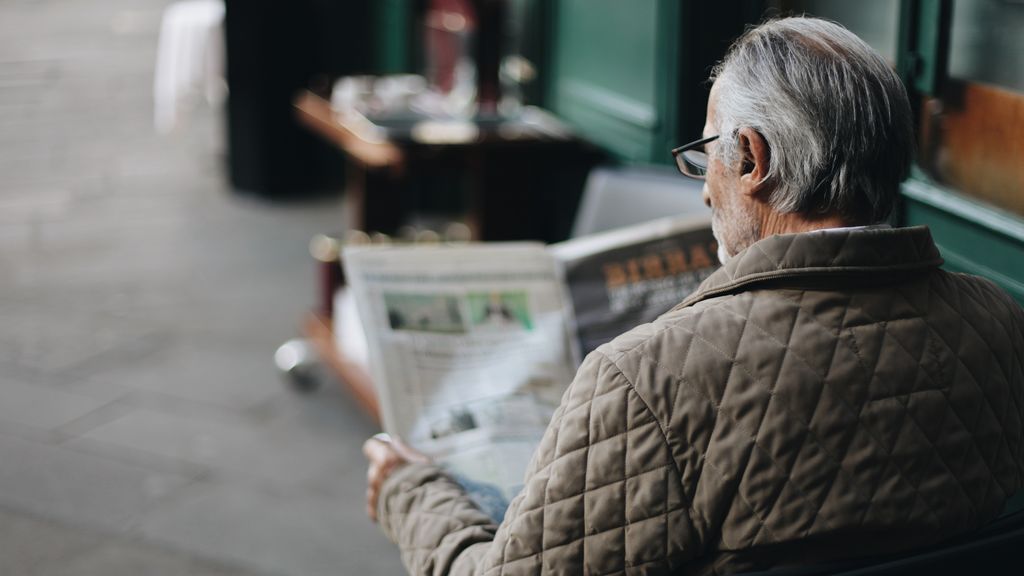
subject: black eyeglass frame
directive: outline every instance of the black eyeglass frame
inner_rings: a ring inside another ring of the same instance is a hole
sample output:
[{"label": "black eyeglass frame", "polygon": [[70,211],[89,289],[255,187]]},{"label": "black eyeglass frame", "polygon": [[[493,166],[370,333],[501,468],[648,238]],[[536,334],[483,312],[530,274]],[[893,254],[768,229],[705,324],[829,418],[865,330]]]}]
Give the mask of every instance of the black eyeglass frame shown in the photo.
[{"label": "black eyeglass frame", "polygon": [[[708,160],[707,153],[701,150],[696,149],[719,138],[720,134],[707,137],[703,138],[678,147],[671,150],[671,153],[675,161],[677,169],[684,175],[688,177],[704,181],[708,164]],[[692,169],[691,166],[697,169]]]}]

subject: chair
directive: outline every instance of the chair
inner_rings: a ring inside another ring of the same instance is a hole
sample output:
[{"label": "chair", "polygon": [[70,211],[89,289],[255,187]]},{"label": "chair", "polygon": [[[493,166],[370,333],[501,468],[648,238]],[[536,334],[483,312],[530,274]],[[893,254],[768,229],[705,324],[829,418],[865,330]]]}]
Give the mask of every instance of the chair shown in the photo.
[{"label": "chair", "polygon": [[592,170],[586,181],[582,198],[574,223],[571,236],[576,237],[639,223],[671,215],[709,214],[709,209],[704,205],[701,195],[701,183],[683,176],[674,168],[655,166],[638,167],[599,167]]},{"label": "chair", "polygon": [[961,576],[965,574],[1021,574],[1022,570],[1019,553],[1024,549],[1024,512],[1016,512],[1004,516],[978,531],[920,551],[878,559],[866,559],[816,566],[786,567],[745,574],[739,576],[914,576],[918,575],[939,576]]}]

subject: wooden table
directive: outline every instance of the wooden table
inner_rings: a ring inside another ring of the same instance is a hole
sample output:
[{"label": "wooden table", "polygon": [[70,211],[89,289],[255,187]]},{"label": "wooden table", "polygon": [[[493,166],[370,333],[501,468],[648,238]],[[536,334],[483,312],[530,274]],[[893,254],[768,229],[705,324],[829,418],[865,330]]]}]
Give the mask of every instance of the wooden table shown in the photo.
[{"label": "wooden table", "polygon": [[[578,138],[555,117],[539,109],[528,108],[517,118],[484,118],[459,121],[423,119],[396,126],[392,118],[369,118],[354,110],[335,111],[328,100],[307,90],[295,96],[294,105],[299,122],[343,151],[348,161],[346,194],[352,206],[350,228],[392,234],[418,210],[418,203],[431,194],[416,191],[441,175],[459,184],[439,188],[466,187],[460,199],[465,220],[473,231],[475,239],[489,241],[535,239],[551,242],[566,238],[588,170],[605,158],[601,151]],[[461,133],[457,128],[467,128],[469,133]]]}]

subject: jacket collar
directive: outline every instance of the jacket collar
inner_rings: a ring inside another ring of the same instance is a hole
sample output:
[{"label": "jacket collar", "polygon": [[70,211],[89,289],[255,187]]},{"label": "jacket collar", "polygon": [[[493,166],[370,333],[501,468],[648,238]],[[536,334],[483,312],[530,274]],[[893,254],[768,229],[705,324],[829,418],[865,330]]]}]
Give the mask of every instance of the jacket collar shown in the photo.
[{"label": "jacket collar", "polygon": [[842,285],[855,275],[867,281],[883,282],[900,273],[919,271],[940,266],[943,261],[926,225],[908,228],[864,228],[842,229],[773,236],[760,240],[735,256],[703,282],[698,290],[675,308],[682,308],[711,297],[743,291],[755,284],[776,280],[785,283],[785,279],[814,279],[818,285]]}]

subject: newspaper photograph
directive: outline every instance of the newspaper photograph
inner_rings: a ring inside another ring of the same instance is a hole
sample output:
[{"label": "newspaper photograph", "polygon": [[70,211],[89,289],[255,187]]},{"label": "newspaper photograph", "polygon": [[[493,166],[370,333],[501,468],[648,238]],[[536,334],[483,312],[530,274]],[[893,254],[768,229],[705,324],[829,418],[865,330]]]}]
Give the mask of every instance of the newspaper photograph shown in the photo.
[{"label": "newspaper photograph", "polygon": [[475,485],[477,493],[506,502],[520,489],[527,464],[575,371],[569,336],[570,312],[556,262],[541,243],[511,243],[455,246],[369,246],[346,248],[342,258],[365,333],[371,372],[379,397],[385,430],[448,467],[457,476]]}]

